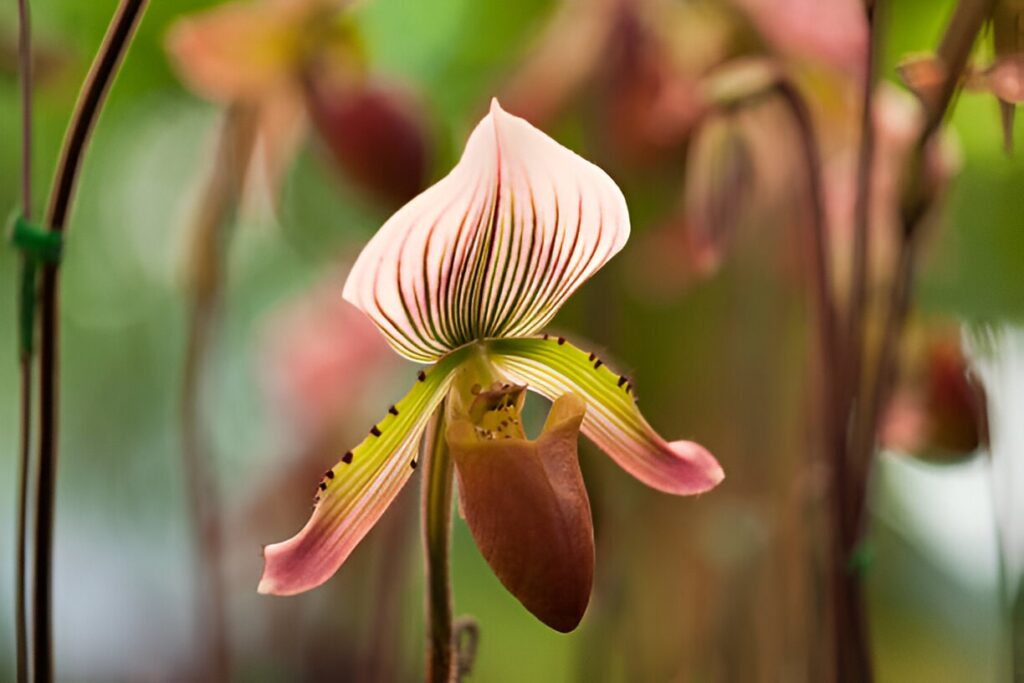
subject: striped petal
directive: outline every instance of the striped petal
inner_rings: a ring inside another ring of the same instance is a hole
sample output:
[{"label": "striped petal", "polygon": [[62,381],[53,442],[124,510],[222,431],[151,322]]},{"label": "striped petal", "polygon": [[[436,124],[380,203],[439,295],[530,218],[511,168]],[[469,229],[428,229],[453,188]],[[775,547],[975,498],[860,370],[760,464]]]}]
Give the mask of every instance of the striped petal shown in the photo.
[{"label": "striped petal", "polygon": [[390,408],[384,418],[372,428],[368,437],[341,459],[319,482],[318,500],[311,518],[300,532],[289,540],[264,548],[265,567],[258,589],[259,593],[290,595],[305,591],[320,585],[334,574],[358,543],[378,520],[416,468],[417,449],[428,418],[444,397],[455,372],[467,352],[457,352],[444,358],[435,367],[419,373],[417,382],[405,398]]},{"label": "striped petal", "polygon": [[666,442],[639,413],[629,380],[612,371],[596,356],[577,349],[560,338],[549,338],[499,339],[488,342],[488,356],[497,368],[511,381],[523,384],[552,400],[570,392],[583,397],[588,406],[581,430],[625,470],[647,485],[660,491],[680,495],[696,494],[709,490],[722,481],[724,474],[716,459],[698,443],[687,441]]},{"label": "striped petal", "polygon": [[599,168],[566,149],[522,119],[504,112],[494,99],[490,112],[472,132],[461,160],[447,176],[409,202],[386,222],[360,255],[345,285],[344,297],[369,315],[400,354],[415,360],[430,362],[450,350],[477,339],[528,336],[542,328],[576,289],[624,246],[629,234],[629,220],[623,195],[613,181]]}]

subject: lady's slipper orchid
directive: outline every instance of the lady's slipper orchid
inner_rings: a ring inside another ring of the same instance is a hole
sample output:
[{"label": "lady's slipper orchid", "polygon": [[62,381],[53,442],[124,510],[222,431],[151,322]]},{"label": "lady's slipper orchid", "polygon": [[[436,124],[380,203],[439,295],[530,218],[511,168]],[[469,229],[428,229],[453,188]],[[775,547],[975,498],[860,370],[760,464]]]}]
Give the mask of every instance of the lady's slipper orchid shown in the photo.
[{"label": "lady's slipper orchid", "polygon": [[[400,209],[368,244],[352,268],[343,296],[367,314],[401,356],[434,365],[419,372],[416,384],[320,482],[316,509],[306,526],[292,539],[267,547],[260,592],[287,595],[309,590],[330,578],[390,504],[418,464],[418,447],[430,416],[445,403],[445,436],[457,470],[462,508],[479,547],[505,586],[545,623],[564,632],[577,626],[589,598],[593,561],[593,536],[589,507],[576,456],[577,432],[582,431],[627,471],[656,490],[683,495],[708,491],[724,477],[715,458],[696,442],[663,440],[637,411],[631,380],[612,371],[594,354],[577,349],[560,337],[535,336],[578,287],[620,250],[629,236],[628,214],[622,192],[602,170],[563,147],[520,118],[507,114],[496,102],[471,135],[461,159],[450,174]],[[554,402],[540,438],[526,439],[519,415],[524,389],[534,390]]]}]

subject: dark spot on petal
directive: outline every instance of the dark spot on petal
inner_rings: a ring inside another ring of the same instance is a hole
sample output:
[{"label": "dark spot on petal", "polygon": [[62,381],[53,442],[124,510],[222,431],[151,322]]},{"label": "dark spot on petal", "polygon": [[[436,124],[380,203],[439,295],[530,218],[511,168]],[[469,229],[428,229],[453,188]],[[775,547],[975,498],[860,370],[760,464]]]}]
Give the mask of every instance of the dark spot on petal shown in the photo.
[{"label": "dark spot on petal", "polygon": [[589,355],[589,361],[592,362],[595,360],[596,356],[596,354],[592,352]]},{"label": "dark spot on petal", "polygon": [[346,464],[350,464],[352,462],[353,458],[353,454],[351,451],[347,451],[342,458],[342,462]]},{"label": "dark spot on petal", "polygon": [[325,491],[327,487],[327,486],[326,482],[321,481],[319,484],[319,488],[321,491]]},{"label": "dark spot on petal", "polygon": [[546,333],[545,332],[542,336],[542,337],[544,340],[548,340],[549,339],[549,335]]},{"label": "dark spot on petal", "polygon": [[391,405],[388,410],[389,413],[395,416],[399,416],[399,412],[397,409],[395,405]]},{"label": "dark spot on petal", "polygon": [[624,376],[620,376],[618,380],[618,387],[622,387],[627,381],[627,378]]},{"label": "dark spot on petal", "polygon": [[411,469],[416,469],[417,465],[418,464],[416,459],[412,459],[414,460],[411,460],[410,465]]},{"label": "dark spot on petal", "polygon": [[378,426],[374,425],[370,430],[370,434],[376,437],[380,437],[381,436],[381,432]]},{"label": "dark spot on petal", "polygon": [[565,338],[560,336],[561,337],[558,337],[557,343],[560,345],[562,345],[566,342]]},{"label": "dark spot on petal", "polygon": [[333,479],[335,475],[333,469],[330,469],[326,471],[324,476],[328,479]]},{"label": "dark spot on petal", "polygon": [[595,370],[599,368],[603,363],[604,362],[599,359],[594,363],[594,366]]},{"label": "dark spot on petal", "polygon": [[425,381],[426,377],[426,375],[424,371],[420,370],[417,375],[418,382],[419,381]]}]

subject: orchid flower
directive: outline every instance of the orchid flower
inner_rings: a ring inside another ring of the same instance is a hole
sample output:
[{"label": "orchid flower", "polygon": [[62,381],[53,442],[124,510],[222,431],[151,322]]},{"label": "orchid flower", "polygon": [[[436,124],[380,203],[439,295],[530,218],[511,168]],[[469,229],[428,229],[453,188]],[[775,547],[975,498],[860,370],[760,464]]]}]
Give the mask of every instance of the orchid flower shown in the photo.
[{"label": "orchid flower", "polygon": [[368,72],[361,35],[349,11],[349,0],[236,0],[178,19],[167,36],[167,50],[182,81],[197,95],[220,104],[243,104],[254,110],[257,119],[259,152],[249,172],[249,181],[260,180],[275,194],[312,124],[331,157],[353,183],[388,205],[398,206],[423,188],[429,156],[424,120],[418,100],[398,85]]},{"label": "orchid flower", "polygon": [[[362,251],[347,279],[342,296],[368,315],[398,354],[431,367],[420,370],[413,386],[321,480],[312,518],[294,538],[264,548],[265,568],[258,591],[286,596],[314,588],[330,578],[386,510],[418,466],[421,437],[435,412],[455,466],[462,511],[479,548],[503,584],[537,617],[559,631],[573,630],[583,616],[590,595],[594,550],[591,516],[575,450],[580,430],[633,477],[660,491],[684,496],[710,490],[724,478],[716,459],[696,442],[663,440],[640,415],[630,379],[613,371],[594,354],[578,349],[561,337],[539,334],[571,294],[623,247],[630,233],[625,197],[608,175],[519,118],[506,113],[494,99],[489,112],[472,133],[460,161],[448,175],[397,211]],[[519,417],[526,389],[554,402],[540,437],[528,440]]]}]

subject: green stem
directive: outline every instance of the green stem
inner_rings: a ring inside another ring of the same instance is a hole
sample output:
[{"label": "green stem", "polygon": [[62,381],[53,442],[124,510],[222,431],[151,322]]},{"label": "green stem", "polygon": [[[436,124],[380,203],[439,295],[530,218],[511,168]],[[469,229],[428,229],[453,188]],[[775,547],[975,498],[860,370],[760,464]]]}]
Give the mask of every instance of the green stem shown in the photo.
[{"label": "green stem", "polygon": [[453,467],[444,434],[446,407],[443,402],[435,414],[427,431],[422,497],[423,513],[423,528],[426,564],[426,602],[428,637],[426,676],[427,683],[448,683],[453,680],[454,669],[451,584],[449,563],[453,488]]}]

